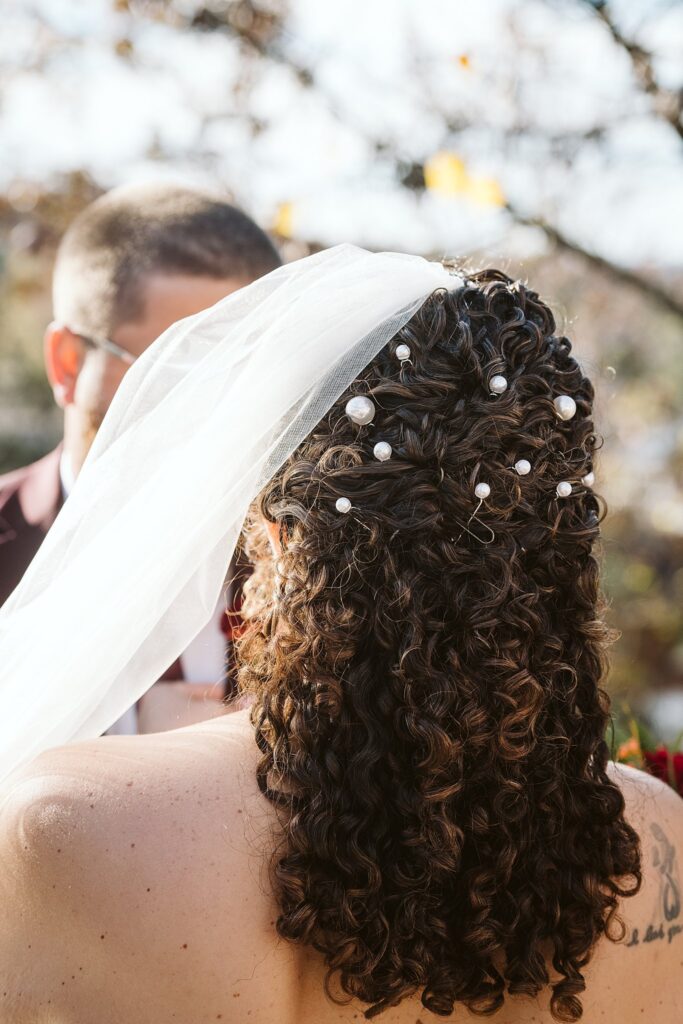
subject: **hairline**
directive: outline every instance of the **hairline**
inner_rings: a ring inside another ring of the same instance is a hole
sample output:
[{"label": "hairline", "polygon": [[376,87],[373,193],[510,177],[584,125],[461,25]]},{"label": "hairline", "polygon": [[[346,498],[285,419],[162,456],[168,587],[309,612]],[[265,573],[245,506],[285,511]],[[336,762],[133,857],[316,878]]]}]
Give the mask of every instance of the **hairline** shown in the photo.
[{"label": "hairline", "polygon": [[150,279],[176,277],[248,283],[281,265],[280,255],[269,237],[249,215],[213,191],[160,185],[156,186],[125,186],[104,194],[83,209],[67,229],[57,249],[53,283],[54,317],[75,331],[87,334],[109,335],[124,323],[136,323],[144,316],[146,287]]}]

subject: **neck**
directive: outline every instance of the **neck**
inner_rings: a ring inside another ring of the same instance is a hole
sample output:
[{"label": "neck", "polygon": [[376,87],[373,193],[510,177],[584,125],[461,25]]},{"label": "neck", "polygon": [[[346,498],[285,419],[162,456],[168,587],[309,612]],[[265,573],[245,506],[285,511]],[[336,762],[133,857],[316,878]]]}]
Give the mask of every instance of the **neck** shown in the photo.
[{"label": "neck", "polygon": [[73,415],[71,410],[67,408],[64,420],[64,452],[70,463],[74,476],[78,476],[94,438],[94,433],[86,427],[80,416]]}]

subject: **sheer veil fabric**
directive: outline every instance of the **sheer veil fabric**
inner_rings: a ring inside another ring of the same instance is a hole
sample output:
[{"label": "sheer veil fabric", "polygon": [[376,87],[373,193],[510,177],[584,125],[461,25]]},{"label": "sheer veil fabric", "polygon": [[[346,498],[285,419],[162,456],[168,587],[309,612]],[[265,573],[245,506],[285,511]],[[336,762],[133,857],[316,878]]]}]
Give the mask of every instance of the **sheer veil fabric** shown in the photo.
[{"label": "sheer veil fabric", "polygon": [[254,497],[371,359],[437,288],[456,289],[462,282],[440,264],[396,252],[375,254],[350,245],[341,245],[279,268],[199,314],[172,325],[126,373],[72,492],[33,562],[0,613],[0,780],[43,749],[75,739],[97,737],[152,685],[209,620],[224,587],[226,572],[247,511]]}]

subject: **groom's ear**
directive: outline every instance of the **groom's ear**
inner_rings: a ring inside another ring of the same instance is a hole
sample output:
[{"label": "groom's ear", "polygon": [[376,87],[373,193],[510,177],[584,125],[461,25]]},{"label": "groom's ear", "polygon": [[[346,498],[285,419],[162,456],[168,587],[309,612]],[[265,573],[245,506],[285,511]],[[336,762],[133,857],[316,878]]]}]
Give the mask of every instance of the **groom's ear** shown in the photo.
[{"label": "groom's ear", "polygon": [[81,338],[68,328],[54,321],[46,328],[44,339],[44,359],[46,372],[57,405],[63,409],[74,402],[76,382],[83,361],[84,347]]}]

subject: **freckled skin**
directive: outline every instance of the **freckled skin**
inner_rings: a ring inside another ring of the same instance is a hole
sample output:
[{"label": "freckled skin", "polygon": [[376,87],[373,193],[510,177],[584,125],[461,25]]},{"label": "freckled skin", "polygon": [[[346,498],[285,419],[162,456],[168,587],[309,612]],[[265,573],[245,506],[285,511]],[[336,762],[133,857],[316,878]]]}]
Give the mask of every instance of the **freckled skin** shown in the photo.
[{"label": "freckled skin", "polygon": [[[338,1007],[323,996],[323,967],[316,951],[279,941],[275,933],[277,910],[270,891],[266,863],[275,811],[258,790],[254,775],[258,753],[245,711],[168,733],[131,737],[113,736],[48,752],[13,783],[12,800],[0,801],[0,964],[0,1024],[87,1024],[161,1024],[172,1019],[192,1024],[223,1020],[236,1024],[342,1024],[363,1019],[364,1007],[355,1001]],[[674,915],[683,862],[683,803],[672,791],[641,773],[614,768],[627,800],[627,816],[643,839],[644,890],[623,906],[627,940],[619,945],[602,940],[588,969],[583,1021],[628,1024],[656,1008],[656,1024],[674,1024],[683,1019],[683,987],[679,983],[683,934],[667,935],[676,918],[666,921],[665,937],[626,947],[633,933],[657,935],[665,913]],[[513,999],[492,1020],[497,1024],[551,1024],[547,994],[537,1000]],[[414,997],[381,1015],[381,1024],[428,1024],[433,1018]],[[451,1021],[481,1021],[459,1007]]]}]

